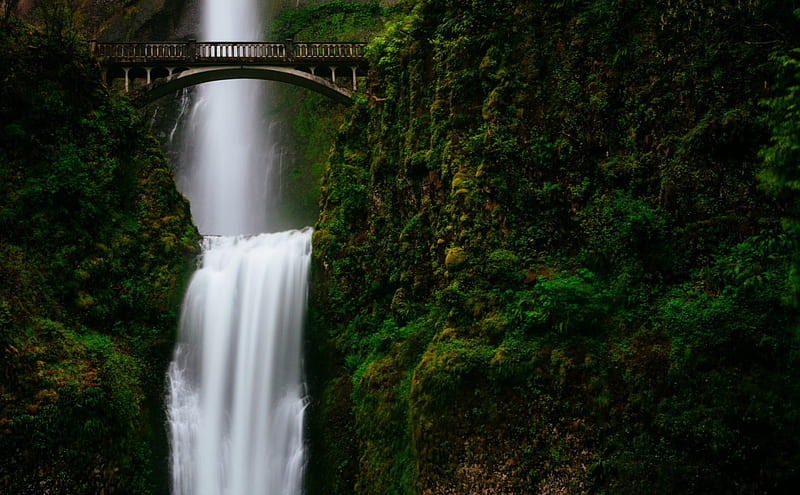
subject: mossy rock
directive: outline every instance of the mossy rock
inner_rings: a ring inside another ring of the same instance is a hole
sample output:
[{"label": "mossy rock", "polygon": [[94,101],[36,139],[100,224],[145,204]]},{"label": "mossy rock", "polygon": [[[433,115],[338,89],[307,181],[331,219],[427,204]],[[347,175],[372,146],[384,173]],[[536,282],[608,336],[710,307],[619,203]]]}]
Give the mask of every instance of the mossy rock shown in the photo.
[{"label": "mossy rock", "polygon": [[455,247],[448,250],[446,254],[445,261],[445,266],[448,271],[456,270],[462,268],[464,264],[468,259],[468,254],[463,248]]},{"label": "mossy rock", "polygon": [[521,282],[524,278],[525,272],[518,256],[514,252],[504,249],[497,249],[489,254],[485,267],[485,272],[489,279],[494,281],[512,284]]}]

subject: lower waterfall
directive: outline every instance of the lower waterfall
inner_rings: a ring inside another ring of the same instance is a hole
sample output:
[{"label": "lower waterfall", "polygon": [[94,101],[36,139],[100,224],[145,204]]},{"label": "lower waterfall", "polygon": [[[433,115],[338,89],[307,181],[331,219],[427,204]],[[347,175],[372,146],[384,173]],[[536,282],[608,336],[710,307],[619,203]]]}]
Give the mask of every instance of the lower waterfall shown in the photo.
[{"label": "lower waterfall", "polygon": [[192,279],[185,298],[175,356],[168,373],[169,396],[167,409],[172,450],[173,495],[292,495],[301,493],[304,456],[302,429],[306,403],[301,368],[302,327],[307,296],[307,284],[311,250],[311,229],[278,233],[231,237],[205,237],[200,265]]}]

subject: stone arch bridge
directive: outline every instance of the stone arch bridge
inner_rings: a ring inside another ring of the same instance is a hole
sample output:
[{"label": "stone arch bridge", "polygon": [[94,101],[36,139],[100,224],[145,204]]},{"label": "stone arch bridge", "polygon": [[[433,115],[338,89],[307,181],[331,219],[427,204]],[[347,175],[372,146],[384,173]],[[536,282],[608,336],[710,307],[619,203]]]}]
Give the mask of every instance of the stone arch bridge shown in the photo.
[{"label": "stone arch bridge", "polygon": [[289,40],[282,43],[260,42],[199,42],[190,40],[183,42],[159,42],[91,43],[91,49],[102,65],[105,83],[111,84],[120,79],[124,81],[124,91],[134,93],[133,102],[139,107],[185,87],[207,82],[229,79],[259,79],[279,81],[304,87],[346,104],[352,102],[352,92],[357,86],[357,78],[363,74],[367,64],[364,54],[365,43],[296,42]]}]

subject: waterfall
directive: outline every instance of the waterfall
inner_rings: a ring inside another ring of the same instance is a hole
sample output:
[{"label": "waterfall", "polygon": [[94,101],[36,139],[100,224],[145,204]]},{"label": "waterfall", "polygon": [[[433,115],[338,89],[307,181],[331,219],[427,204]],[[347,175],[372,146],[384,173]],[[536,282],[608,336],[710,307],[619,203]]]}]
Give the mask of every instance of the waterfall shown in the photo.
[{"label": "waterfall", "polygon": [[[178,341],[168,373],[167,411],[171,449],[172,495],[300,495],[305,457],[302,432],[306,401],[301,369],[302,331],[311,248],[311,228],[270,234],[269,185],[274,150],[263,112],[264,83],[259,81],[221,81],[200,86],[192,106],[177,185],[191,202],[193,219],[204,236],[201,256],[183,302]],[[261,36],[259,0],[203,0],[203,38],[218,41],[259,40]]]},{"label": "waterfall", "polygon": [[[193,220],[202,233],[220,235],[253,234],[267,231],[269,227],[268,212],[266,207],[272,158],[268,125],[263,116],[266,98],[266,85],[263,81],[234,80],[207,83],[198,87],[196,99],[189,121],[182,153],[190,164],[181,167],[178,184],[182,191],[190,198]],[[202,0],[202,37],[210,41],[256,41],[263,38],[261,5],[265,2],[257,0]]]},{"label": "waterfall", "polygon": [[261,494],[292,495],[299,494],[304,460],[302,432],[305,403],[300,371],[301,336],[311,244],[311,230],[305,230],[248,237],[209,237],[205,239],[200,267],[194,275],[186,296],[180,325],[181,335],[168,375],[170,393],[167,409],[171,428],[173,495],[240,495]]}]

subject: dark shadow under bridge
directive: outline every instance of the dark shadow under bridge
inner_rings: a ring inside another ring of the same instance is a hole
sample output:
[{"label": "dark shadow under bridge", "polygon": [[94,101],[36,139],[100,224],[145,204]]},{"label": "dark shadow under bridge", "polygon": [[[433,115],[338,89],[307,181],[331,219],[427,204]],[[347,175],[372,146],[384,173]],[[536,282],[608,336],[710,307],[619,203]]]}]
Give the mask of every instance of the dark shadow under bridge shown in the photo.
[{"label": "dark shadow under bridge", "polygon": [[141,106],[180,89],[201,83],[229,79],[260,79],[284,82],[306,88],[345,104],[352,102],[352,93],[367,64],[364,54],[365,43],[296,42],[288,40],[282,43],[260,42],[199,42],[191,40],[183,42],[159,42],[91,43],[92,51],[103,66],[105,83],[113,84],[115,80],[123,80],[125,92],[132,92],[134,104]]}]

